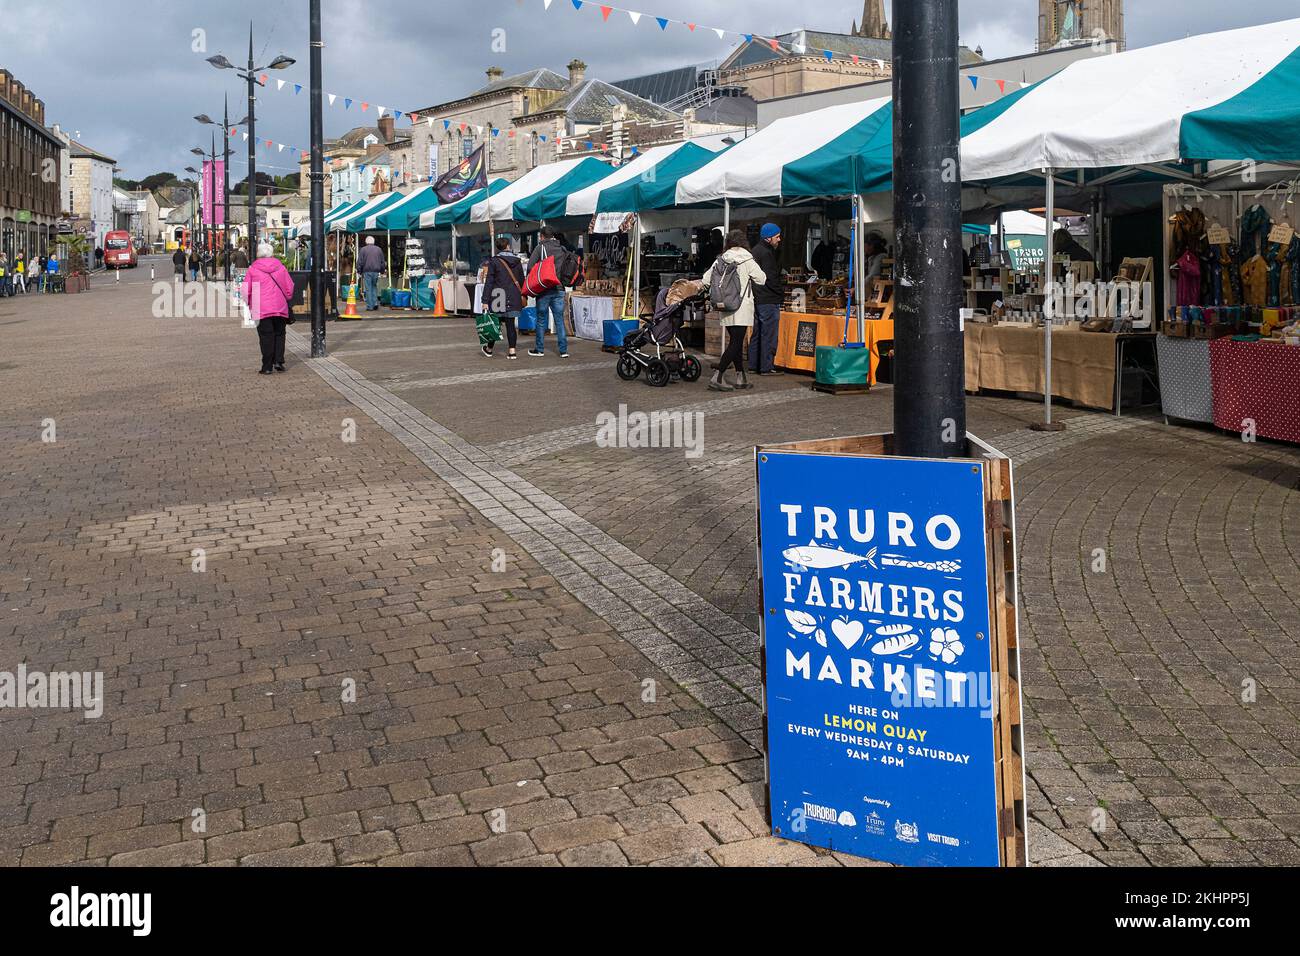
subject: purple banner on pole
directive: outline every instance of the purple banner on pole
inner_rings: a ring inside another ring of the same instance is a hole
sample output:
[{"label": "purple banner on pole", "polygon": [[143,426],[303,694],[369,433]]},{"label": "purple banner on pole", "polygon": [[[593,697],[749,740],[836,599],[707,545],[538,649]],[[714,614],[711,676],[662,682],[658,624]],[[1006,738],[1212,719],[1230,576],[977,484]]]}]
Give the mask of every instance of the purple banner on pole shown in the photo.
[{"label": "purple banner on pole", "polygon": [[205,226],[224,225],[225,213],[223,198],[224,160],[205,160],[202,165],[202,173],[200,185],[200,200],[202,208],[202,221]]}]

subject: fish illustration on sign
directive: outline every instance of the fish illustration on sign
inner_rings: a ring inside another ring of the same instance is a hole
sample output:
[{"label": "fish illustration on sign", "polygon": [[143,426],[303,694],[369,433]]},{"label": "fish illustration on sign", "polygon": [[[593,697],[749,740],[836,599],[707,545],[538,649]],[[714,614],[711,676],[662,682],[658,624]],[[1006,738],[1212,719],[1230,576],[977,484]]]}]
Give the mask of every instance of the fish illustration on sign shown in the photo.
[{"label": "fish illustration on sign", "polygon": [[857,563],[865,562],[873,568],[877,567],[875,559],[878,549],[874,548],[864,556],[855,555],[840,548],[834,549],[819,546],[810,540],[809,545],[792,547],[784,551],[782,555],[795,569],[800,571],[845,568]]}]

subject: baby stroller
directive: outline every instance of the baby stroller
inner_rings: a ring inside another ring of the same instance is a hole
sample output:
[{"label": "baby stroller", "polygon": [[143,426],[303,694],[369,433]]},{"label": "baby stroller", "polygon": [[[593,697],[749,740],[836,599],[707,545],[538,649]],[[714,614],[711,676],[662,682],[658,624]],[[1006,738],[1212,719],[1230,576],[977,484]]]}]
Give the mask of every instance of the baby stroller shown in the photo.
[{"label": "baby stroller", "polygon": [[695,356],[688,354],[679,336],[689,306],[704,301],[702,282],[689,280],[678,280],[670,288],[661,290],[657,298],[653,318],[625,337],[617,365],[617,374],[625,381],[634,381],[645,370],[647,383],[655,387],[668,386],[674,375],[687,382],[696,382],[702,375],[702,365]]}]

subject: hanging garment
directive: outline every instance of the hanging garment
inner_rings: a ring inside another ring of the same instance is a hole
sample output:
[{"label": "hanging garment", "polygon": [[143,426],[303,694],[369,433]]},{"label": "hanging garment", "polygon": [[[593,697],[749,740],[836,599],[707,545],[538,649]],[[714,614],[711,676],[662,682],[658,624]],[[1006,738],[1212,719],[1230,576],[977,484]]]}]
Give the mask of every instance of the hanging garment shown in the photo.
[{"label": "hanging garment", "polygon": [[1288,281],[1284,284],[1284,288],[1288,295],[1287,305],[1294,306],[1300,306],[1300,233],[1293,237],[1286,258],[1289,271]]},{"label": "hanging garment", "polygon": [[1271,218],[1267,210],[1259,205],[1254,205],[1243,214],[1241,222],[1241,251],[1244,259],[1248,259],[1263,252],[1271,226]]},{"label": "hanging garment", "polygon": [[1202,247],[1202,241],[1206,233],[1206,221],[1203,211],[1199,209],[1183,209],[1175,213],[1172,217],[1173,230],[1171,252],[1171,260],[1178,261],[1188,249],[1200,251]]},{"label": "hanging garment", "polygon": [[1225,293],[1226,304],[1235,306],[1244,303],[1240,268],[1241,260],[1239,246],[1234,242],[1229,242],[1223,249],[1223,263],[1229,279]]},{"label": "hanging garment", "polygon": [[1262,307],[1267,304],[1268,288],[1268,265],[1265,259],[1259,255],[1253,255],[1241,268],[1241,274],[1244,298],[1244,304],[1256,307]]},{"label": "hanging garment", "polygon": [[1280,244],[1269,242],[1266,247],[1264,257],[1268,267],[1267,306],[1275,308],[1280,306],[1282,271],[1284,252]]},{"label": "hanging garment", "polygon": [[1221,246],[1214,246],[1207,263],[1209,280],[1209,294],[1208,299],[1213,306],[1225,306],[1225,273],[1222,255]]},{"label": "hanging garment", "polygon": [[1177,304],[1181,306],[1199,306],[1201,302],[1202,282],[1201,267],[1201,260],[1193,250],[1189,249],[1183,252],[1176,265],[1177,273]]}]

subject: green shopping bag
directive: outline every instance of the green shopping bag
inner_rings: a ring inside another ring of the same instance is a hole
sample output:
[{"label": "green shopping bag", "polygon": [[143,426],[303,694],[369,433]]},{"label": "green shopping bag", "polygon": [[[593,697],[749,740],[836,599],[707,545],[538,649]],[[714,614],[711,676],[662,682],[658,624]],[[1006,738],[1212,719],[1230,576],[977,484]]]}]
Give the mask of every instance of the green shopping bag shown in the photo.
[{"label": "green shopping bag", "polygon": [[491,313],[485,311],[476,318],[476,326],[481,346],[491,346],[502,339],[500,323],[497,317]]}]

